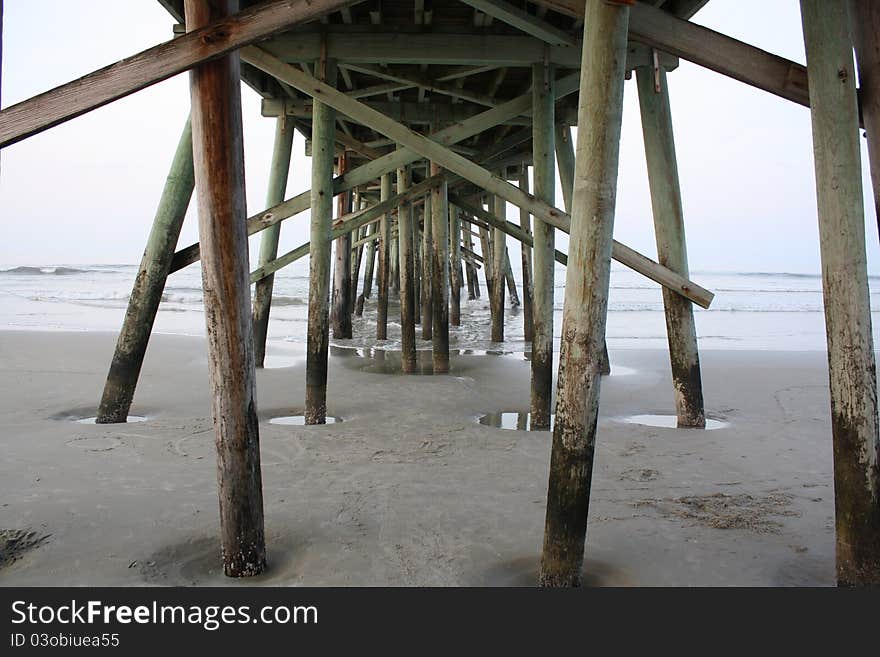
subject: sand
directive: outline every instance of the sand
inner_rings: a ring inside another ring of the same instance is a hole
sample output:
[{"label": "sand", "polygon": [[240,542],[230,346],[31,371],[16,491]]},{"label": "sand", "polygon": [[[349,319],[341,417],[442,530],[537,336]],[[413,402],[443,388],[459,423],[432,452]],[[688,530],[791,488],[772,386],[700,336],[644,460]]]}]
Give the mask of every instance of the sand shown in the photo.
[{"label": "sand", "polygon": [[[377,364],[352,352],[331,357],[329,411],[344,422],[317,428],[268,424],[269,417],[302,412],[304,363],[257,373],[269,572],[241,583],[224,578],[219,568],[216,480],[204,340],[158,334],[152,341],[132,412],[147,417],[147,422],[107,426],[77,424],[72,419],[94,414],[115,341],[111,333],[0,332],[0,585],[466,585],[534,585],[541,547],[550,445],[549,433],[504,430],[477,423],[482,413],[528,410],[529,363],[520,356],[455,356],[450,376],[409,376],[374,373]],[[613,372],[604,380],[585,569],[586,585],[726,586],[832,585],[834,581],[833,489],[827,373],[824,353],[712,351],[702,353],[705,395],[710,416],[729,424],[713,431],[654,428],[620,421],[628,415],[671,412],[672,394],[665,351],[612,350]]]}]

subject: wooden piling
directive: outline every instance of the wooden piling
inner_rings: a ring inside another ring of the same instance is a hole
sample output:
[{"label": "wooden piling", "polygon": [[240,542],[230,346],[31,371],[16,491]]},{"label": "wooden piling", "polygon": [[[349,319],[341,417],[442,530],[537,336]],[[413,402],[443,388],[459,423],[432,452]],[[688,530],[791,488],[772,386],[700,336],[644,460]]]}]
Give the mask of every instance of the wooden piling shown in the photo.
[{"label": "wooden piling", "polygon": [[[398,243],[400,282],[401,344],[401,365],[403,373],[415,373],[417,369],[415,326],[414,268],[413,249],[413,215],[412,204],[408,202],[398,207]],[[397,169],[397,194],[404,193],[409,186],[409,170],[404,167]]]},{"label": "wooden piling", "polygon": [[[261,475],[249,275],[240,83],[240,62],[238,53],[232,53],[196,67],[190,73],[194,169],[198,206],[203,286],[208,345],[208,364],[218,469],[222,560],[225,574],[232,577],[254,576],[266,568]],[[187,30],[191,31],[238,11],[238,0],[221,0],[211,3],[201,0],[184,0]]]},{"label": "wooden piling", "polygon": [[394,223],[398,226],[397,231],[392,234],[389,264],[391,291],[395,298],[400,297],[400,270],[399,266],[400,262],[399,250],[399,220]]},{"label": "wooden piling", "polygon": [[[330,266],[331,258],[331,234],[333,218],[333,199],[335,112],[332,108],[319,101],[314,101],[312,112],[312,158],[311,206],[309,256],[309,294],[306,371],[305,424],[326,424],[326,392],[328,372]],[[335,84],[336,66],[333,60],[322,60],[316,63],[316,74],[331,84]]]},{"label": "wooden piling", "polygon": [[[521,243],[523,305],[524,341],[532,342],[533,328],[532,272],[532,261],[531,248],[524,243]],[[519,208],[520,220],[520,226],[526,233],[531,234],[531,215],[525,208]],[[529,193],[529,179],[527,166],[523,165],[520,170],[518,184],[524,192]]]},{"label": "wooden piling", "polygon": [[[351,259],[352,243],[351,232],[335,239],[334,252],[333,284],[331,302],[331,316],[330,320],[333,337],[337,339],[352,339],[352,320],[351,313],[353,309],[351,281],[352,267]],[[344,192],[337,197],[337,216],[341,217],[351,211],[351,192]],[[339,175],[344,175],[348,168],[347,163],[347,153],[343,152],[339,157],[338,170]]]},{"label": "wooden piling", "polygon": [[[365,244],[364,267],[364,274],[362,290],[362,295],[364,300],[371,298],[373,285],[375,274],[375,268],[377,245],[377,240],[371,240]],[[379,231],[379,224],[365,226],[365,236],[373,236]]]},{"label": "wooden piling", "polygon": [[[535,216],[533,242],[533,323],[531,369],[531,426],[536,429],[550,428],[553,368],[555,228],[539,218]],[[554,129],[555,105],[554,73],[552,65],[534,64],[532,68],[533,120],[533,172],[535,197],[551,205],[555,203]]]},{"label": "wooden piling", "polygon": [[877,225],[880,231],[880,5],[874,0],[849,0],[849,9],[853,38],[857,59],[859,84],[858,97],[867,142]]},{"label": "wooden piling", "polygon": [[449,236],[450,258],[450,308],[449,313],[451,326],[461,326],[460,314],[462,279],[461,240],[461,226],[460,211],[457,207],[449,205]]},{"label": "wooden piling", "polygon": [[800,0],[807,57],[812,124],[829,369],[833,443],[837,568],[838,586],[880,586],[880,432],[878,428],[876,376],[866,259],[863,197],[858,126],[858,109],[847,4],[812,0]]},{"label": "wooden piling", "polygon": [[[689,276],[682,204],[678,174],[666,72],[661,66],[658,70],[641,66],[636,72],[643,133],[652,203],[658,258],[659,263],[685,277]],[[691,302],[666,288],[662,289],[678,426],[705,428],[705,417],[696,329]]]},{"label": "wooden piling", "polygon": [[[362,241],[365,237],[370,226],[366,225],[354,231],[350,239],[357,238],[355,243],[352,243],[352,250],[350,256],[350,284],[349,288],[350,296],[350,306],[349,310],[350,318],[352,313],[358,316],[362,315],[363,309],[364,297],[357,295],[358,284],[360,280],[360,270],[364,255],[364,245]],[[356,193],[352,205],[351,211],[366,209],[366,204],[361,201],[360,194]]]},{"label": "wooden piling", "polygon": [[578,120],[579,124],[563,320],[555,422],[552,445],[540,582],[544,586],[579,586],[583,559],[598,411],[601,375],[597,363],[602,347],[606,319],[622,109],[629,8],[596,0],[586,0]]},{"label": "wooden piling", "polygon": [[[573,187],[575,167],[575,155],[570,126],[558,121],[555,127],[555,148],[557,165],[559,172],[565,209],[570,213],[571,209]],[[606,341],[604,339],[600,359],[600,370],[603,375],[610,374],[611,370]]]},{"label": "wooden piling", "polygon": [[183,222],[194,189],[193,156],[191,122],[188,118],[178,144],[156,213],[153,224],[129,300],[126,313],[111,363],[95,421],[100,424],[126,422],[130,409],[149,340]]},{"label": "wooden piling", "polygon": [[493,267],[488,264],[492,262],[492,253],[489,233],[487,229],[481,226],[479,230],[482,256],[486,265],[483,269],[485,286],[490,299],[490,311],[491,309],[492,287],[493,283],[492,274]]},{"label": "wooden piling", "polygon": [[[432,226],[431,279],[432,320],[433,324],[432,339],[433,370],[435,374],[448,373],[450,364],[449,345],[449,227],[449,209],[447,197],[447,184],[445,180],[431,191],[431,222]],[[441,174],[440,166],[431,161],[430,176]]]},{"label": "wooden piling", "polygon": [[[479,281],[476,268],[469,260],[465,266],[465,270],[468,287],[468,300],[474,300],[480,297],[480,290]],[[469,222],[463,222],[462,229],[462,237],[467,250],[472,253],[474,252],[474,245],[471,232],[473,225]]]},{"label": "wooden piling", "polygon": [[[392,218],[391,213],[386,213],[381,216],[379,227],[378,268],[377,313],[377,340],[387,340],[387,328],[390,276],[391,228]],[[381,175],[380,184],[380,202],[384,202],[391,198],[391,173]]]},{"label": "wooden piling", "polygon": [[412,223],[413,237],[413,258],[414,276],[413,283],[414,287],[413,291],[415,303],[414,308],[414,321],[417,326],[421,324],[424,305],[424,286],[422,285],[423,269],[423,228],[425,203],[423,198],[421,205],[413,205]]},{"label": "wooden piling", "polygon": [[509,256],[509,253],[505,246],[504,261],[504,270],[510,302],[511,308],[518,308],[521,304]]},{"label": "wooden piling", "polygon": [[423,225],[421,248],[421,283],[420,287],[422,304],[421,313],[422,339],[427,340],[433,340],[433,253],[434,249],[433,226],[433,194],[428,194],[424,200]]},{"label": "wooden piling", "polygon": [[[267,194],[266,207],[270,208],[282,202],[285,196],[293,142],[293,136],[295,131],[293,122],[283,115],[276,120],[275,139]],[[266,343],[274,280],[274,274],[259,280],[255,286],[253,305],[253,325],[256,367],[260,368],[264,366]],[[262,234],[259,258],[259,267],[264,265],[277,258],[281,224],[277,223],[264,230]]]},{"label": "wooden piling", "polygon": [[[492,275],[493,285],[490,298],[491,318],[491,342],[504,342],[504,306],[506,282],[506,272],[505,268],[507,252],[506,241],[506,233],[496,228],[493,231],[492,256]],[[490,203],[489,212],[501,217],[506,215],[506,203],[503,198],[490,196]]]}]

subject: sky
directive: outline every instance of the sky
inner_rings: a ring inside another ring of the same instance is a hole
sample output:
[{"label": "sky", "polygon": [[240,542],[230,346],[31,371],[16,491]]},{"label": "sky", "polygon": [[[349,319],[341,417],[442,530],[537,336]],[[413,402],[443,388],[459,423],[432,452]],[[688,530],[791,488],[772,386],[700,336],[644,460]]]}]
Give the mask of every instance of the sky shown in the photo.
[{"label": "sky", "polygon": [[[819,273],[819,248],[809,110],[684,61],[668,75],[691,271],[743,271]],[[0,266],[139,262],[161,191],[189,106],[188,78],[182,74],[4,149],[0,155],[0,207],[5,235],[0,244]],[[171,38],[173,20],[155,0],[5,0],[3,19],[2,103],[3,108]],[[792,60],[805,64],[798,0],[713,0],[692,20]],[[656,257],[635,79],[626,83],[614,238],[652,257]],[[275,119],[261,117],[259,96],[242,85],[248,215],[264,210]],[[880,274],[880,250],[864,140],[862,144],[869,273]],[[286,197],[309,189],[309,159],[304,154],[304,139],[297,133]],[[308,240],[308,212],[283,222],[280,253]],[[194,200],[181,233],[181,247],[198,240]],[[256,263],[259,237],[251,237],[251,262]],[[508,205],[508,217],[518,222],[518,210]],[[557,206],[562,206],[562,191],[557,191]]]}]

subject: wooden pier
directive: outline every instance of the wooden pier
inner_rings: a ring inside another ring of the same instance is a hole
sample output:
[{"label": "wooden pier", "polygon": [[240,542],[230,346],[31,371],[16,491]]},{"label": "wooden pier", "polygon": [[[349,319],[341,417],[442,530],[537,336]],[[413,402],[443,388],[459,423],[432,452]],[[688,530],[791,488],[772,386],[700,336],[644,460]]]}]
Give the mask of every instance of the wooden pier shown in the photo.
[{"label": "wooden pier", "polygon": [[[669,85],[681,58],[809,109],[812,119],[830,381],[839,585],[880,586],[880,435],[865,246],[859,127],[866,128],[875,197],[880,198],[880,75],[877,40],[880,11],[868,0],[801,0],[807,67],[689,21],[709,0],[158,0],[169,13],[169,41],[0,111],[0,147],[8,146],[182,72],[190,75],[191,112],[170,167],[100,401],[98,423],[126,422],[166,280],[182,267],[201,262],[219,486],[222,559],[227,576],[255,576],[266,568],[255,368],[263,367],[271,318],[274,273],[309,255],[309,285],[305,395],[302,401],[306,424],[324,424],[328,415],[329,342],[353,338],[353,317],[375,303],[377,320],[366,333],[383,344],[396,327],[403,374],[419,373],[418,340],[431,342],[433,375],[454,371],[456,331],[469,320],[468,304],[489,304],[485,340],[502,344],[509,321],[522,321],[530,352],[531,398],[519,402],[530,409],[532,428],[553,430],[540,583],[549,587],[581,584],[602,378],[609,370],[605,331],[612,259],[662,286],[670,362],[670,397],[680,427],[703,428],[711,401],[704,396],[693,304],[709,308],[714,294],[690,279]],[[654,260],[613,239],[624,85],[631,77],[638,94],[658,258]],[[266,209],[246,217],[240,83],[262,96],[262,114],[276,124]],[[286,199],[294,132],[305,137],[311,158],[310,190]],[[302,222],[309,211],[309,241],[279,256],[282,222]],[[199,243],[176,244],[194,190],[199,214]],[[555,267],[566,265],[562,327],[554,327]],[[257,266],[248,263],[248,237],[261,235]],[[556,248],[559,231],[569,234],[567,254]],[[517,286],[510,260],[521,262],[521,288]],[[562,208],[555,195],[557,167],[561,178]],[[520,213],[515,223],[506,216],[509,205]],[[476,273],[483,268],[485,296]]]}]

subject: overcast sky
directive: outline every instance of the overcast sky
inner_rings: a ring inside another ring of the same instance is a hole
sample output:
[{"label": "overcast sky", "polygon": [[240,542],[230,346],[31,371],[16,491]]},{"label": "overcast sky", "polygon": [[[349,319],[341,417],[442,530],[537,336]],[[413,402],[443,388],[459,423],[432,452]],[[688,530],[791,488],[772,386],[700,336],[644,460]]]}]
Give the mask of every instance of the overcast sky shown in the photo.
[{"label": "overcast sky", "polygon": [[[819,273],[819,252],[809,110],[683,61],[669,77],[691,269],[695,271],[776,271]],[[0,202],[5,237],[0,243],[0,265],[79,263],[138,263],[189,104],[186,73],[2,150]],[[170,38],[173,20],[155,0],[8,0],[4,1],[2,101],[5,107]],[[802,64],[805,60],[797,0],[713,0],[693,20]],[[655,250],[636,89],[634,79],[626,84],[615,238],[654,258]],[[275,120],[261,117],[258,95],[242,86],[248,209],[250,215],[263,209]],[[877,230],[862,139],[869,270],[880,274]],[[297,134],[287,196],[308,189],[310,175],[302,137]],[[290,250],[307,239],[307,213],[283,223],[281,251]],[[194,201],[182,232],[181,245],[198,240]],[[252,238],[251,254],[255,258],[258,240]]]}]

